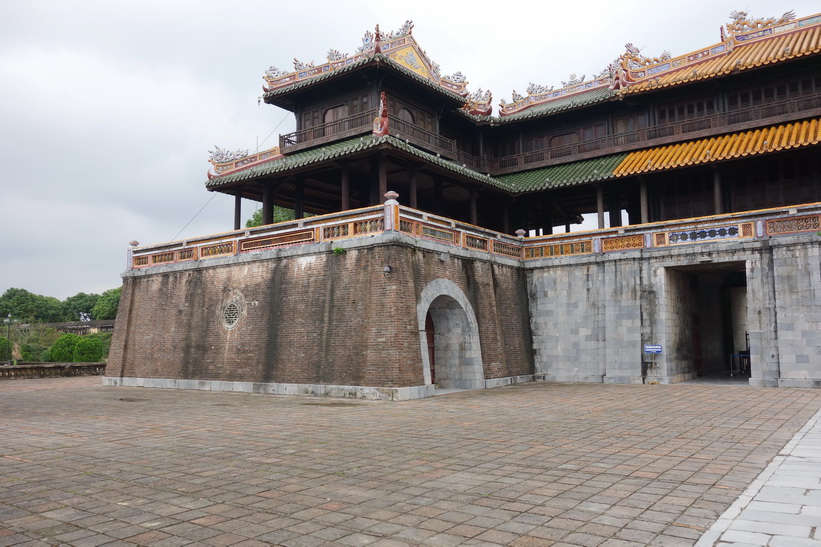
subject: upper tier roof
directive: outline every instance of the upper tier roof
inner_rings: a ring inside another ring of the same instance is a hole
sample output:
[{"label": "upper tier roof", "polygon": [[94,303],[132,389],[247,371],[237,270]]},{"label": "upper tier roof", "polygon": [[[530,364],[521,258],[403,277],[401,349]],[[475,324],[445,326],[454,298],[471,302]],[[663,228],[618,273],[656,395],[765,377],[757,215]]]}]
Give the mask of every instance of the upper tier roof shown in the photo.
[{"label": "upper tier roof", "polygon": [[644,57],[631,43],[625,44],[626,51],[591,81],[587,81],[574,75],[558,89],[529,84],[527,97],[514,93],[512,104],[502,100],[499,114],[501,118],[519,119],[548,114],[571,107],[582,106],[609,98],[603,90],[612,90],[612,96],[622,96],[753,69],[766,64],[778,63],[821,52],[821,14],[796,19],[791,10],[779,18],[755,19],[748,17],[747,12],[731,12],[732,21],[721,29],[721,42],[674,58],[667,51],[655,58]]},{"label": "upper tier roof", "polygon": [[384,63],[424,84],[464,103],[464,110],[475,115],[490,115],[492,95],[480,89],[473,93],[468,93],[466,77],[460,72],[442,76],[438,64],[429,59],[425,51],[421,49],[412,35],[413,22],[407,21],[396,31],[386,33],[380,32],[378,24],[374,33],[366,31],[361,44],[354,54],[348,55],[333,49],[328,51],[326,63],[315,66],[313,62],[304,63],[294,58],[294,72],[285,72],[273,66],[268,69],[263,77],[267,84],[263,86],[265,102],[272,102],[276,98],[313,85],[325,80],[370,64]]}]

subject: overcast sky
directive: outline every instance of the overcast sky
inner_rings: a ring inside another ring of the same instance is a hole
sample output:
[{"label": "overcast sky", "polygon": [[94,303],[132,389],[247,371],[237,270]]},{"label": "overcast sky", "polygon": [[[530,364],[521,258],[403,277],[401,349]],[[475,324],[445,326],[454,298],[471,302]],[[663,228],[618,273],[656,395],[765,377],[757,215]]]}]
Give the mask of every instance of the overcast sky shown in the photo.
[{"label": "overcast sky", "polygon": [[[231,230],[234,198],[205,191],[208,151],[215,145],[231,150],[269,148],[294,127],[292,115],[271,105],[258,105],[264,71],[270,66],[291,70],[294,57],[321,65],[329,48],[350,54],[360,45],[362,35],[378,23],[383,31],[397,30],[407,18],[414,22],[413,36],[445,75],[460,71],[468,77],[470,91],[491,89],[495,106],[515,90],[524,94],[529,82],[557,87],[572,73],[591,77],[624,51],[624,43],[631,42],[652,58],[667,50],[675,56],[719,42],[719,29],[732,10],[746,10],[755,17],[779,16],[790,8],[800,17],[818,12],[817,1],[793,0],[789,3],[754,1],[738,4],[719,0],[666,3],[646,0],[550,2],[454,2],[419,0],[415,2],[302,0],[293,2],[253,0],[0,0],[0,294],[11,286],[62,299],[80,292],[100,293],[120,285],[129,240],[150,244]],[[243,202],[243,218],[251,215],[257,204]]]}]

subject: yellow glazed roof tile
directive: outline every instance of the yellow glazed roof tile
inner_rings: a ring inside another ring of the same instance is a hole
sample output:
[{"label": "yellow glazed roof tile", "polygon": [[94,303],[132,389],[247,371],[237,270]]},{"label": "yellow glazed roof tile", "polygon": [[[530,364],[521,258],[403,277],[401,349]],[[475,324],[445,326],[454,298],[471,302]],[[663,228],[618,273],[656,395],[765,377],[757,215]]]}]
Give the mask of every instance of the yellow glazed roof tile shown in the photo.
[{"label": "yellow glazed roof tile", "polygon": [[749,131],[691,141],[629,153],[613,172],[613,176],[620,177],[673,169],[690,165],[702,164],[750,155],[755,155],[787,149],[821,144],[821,119],[813,119],[799,122],[775,126]]},{"label": "yellow glazed roof tile", "polygon": [[[654,77],[647,75],[622,89],[622,93],[629,94],[714,77],[758,67],[767,64],[784,61],[821,52],[821,27],[818,23],[818,16],[812,16],[801,20],[794,30],[746,42],[739,42],[732,45],[727,52],[700,62],[689,62],[679,69],[665,70]],[[717,44],[708,49],[724,49],[725,45]],[[807,24],[802,28],[803,23]]]}]

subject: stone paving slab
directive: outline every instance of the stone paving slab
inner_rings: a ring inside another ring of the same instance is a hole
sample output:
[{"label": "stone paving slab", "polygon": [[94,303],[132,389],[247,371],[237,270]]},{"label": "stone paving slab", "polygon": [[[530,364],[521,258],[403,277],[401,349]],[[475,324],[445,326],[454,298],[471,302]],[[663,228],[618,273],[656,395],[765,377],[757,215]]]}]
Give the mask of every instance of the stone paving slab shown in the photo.
[{"label": "stone paving slab", "polygon": [[800,547],[805,546],[821,546],[821,410],[795,434],[795,435],[764,470],[699,540],[698,547],[739,545]]},{"label": "stone paving slab", "polygon": [[[358,401],[246,394],[106,387],[95,377],[0,381],[0,545],[225,545],[357,545],[670,546],[695,544],[775,460],[784,457],[782,474],[749,505],[747,523],[726,540],[760,541],[762,516],[781,512],[779,523],[799,534],[820,515],[796,494],[803,473],[819,467],[810,458],[819,446],[793,445],[795,462],[780,452],[821,408],[820,390],[710,385],[525,384],[402,402]],[[816,493],[801,494],[814,502]]]}]

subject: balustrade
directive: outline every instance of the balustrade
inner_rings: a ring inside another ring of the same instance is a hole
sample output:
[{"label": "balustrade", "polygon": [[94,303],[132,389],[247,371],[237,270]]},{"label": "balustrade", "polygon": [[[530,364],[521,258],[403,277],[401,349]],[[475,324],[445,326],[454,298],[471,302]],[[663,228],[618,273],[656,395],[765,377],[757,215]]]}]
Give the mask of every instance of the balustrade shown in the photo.
[{"label": "balustrade", "polygon": [[749,239],[805,233],[817,233],[821,227],[821,203],[655,223],[573,233],[520,238],[407,207],[388,204],[255,228],[197,240],[185,241],[132,250],[131,269],[142,269],[258,252],[293,246],[366,237],[395,230],[412,237],[458,247],[472,251],[498,255],[519,260],[528,260],[595,253],[626,252],[634,250]]},{"label": "balustrade", "polygon": [[4,365],[0,366],[0,379],[44,378],[72,376],[95,375],[102,375],[105,371],[105,363],[19,363],[15,365]]}]

